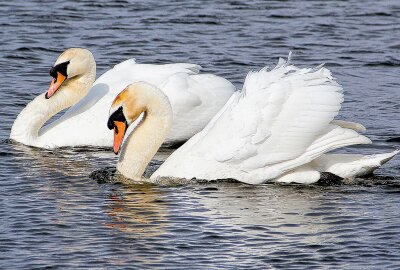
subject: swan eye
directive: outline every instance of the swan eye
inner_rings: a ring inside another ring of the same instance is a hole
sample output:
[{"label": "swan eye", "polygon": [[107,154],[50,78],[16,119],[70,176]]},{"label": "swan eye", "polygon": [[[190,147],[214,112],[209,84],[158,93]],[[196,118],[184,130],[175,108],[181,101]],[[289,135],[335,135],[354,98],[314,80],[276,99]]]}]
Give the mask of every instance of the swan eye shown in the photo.
[{"label": "swan eye", "polygon": [[60,73],[66,77],[67,77],[67,68],[70,61],[66,61],[66,62],[61,63],[51,68],[49,73],[50,75],[51,76],[57,80],[57,72]]},{"label": "swan eye", "polygon": [[[111,114],[108,120],[107,125],[110,130],[114,128],[114,122],[116,121],[124,123],[127,123],[125,116],[123,112],[123,109],[121,105],[115,112]],[[117,132],[118,134],[118,129]]]}]

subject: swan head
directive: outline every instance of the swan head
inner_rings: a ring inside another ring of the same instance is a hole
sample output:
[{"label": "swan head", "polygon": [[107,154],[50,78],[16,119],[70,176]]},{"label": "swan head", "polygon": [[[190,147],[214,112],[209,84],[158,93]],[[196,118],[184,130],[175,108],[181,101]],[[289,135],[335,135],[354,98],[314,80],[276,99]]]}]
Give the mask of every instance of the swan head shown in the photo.
[{"label": "swan head", "polygon": [[135,122],[139,118],[141,114],[147,112],[147,105],[149,101],[149,97],[148,93],[155,87],[147,83],[143,82],[139,82],[128,85],[122,92],[120,92],[114,100],[111,106],[109,113],[109,117],[107,125],[109,129],[114,129],[114,142],[113,149],[115,154],[118,154],[127,129],[131,123]]},{"label": "swan head", "polygon": [[58,58],[53,66],[50,70],[50,74],[53,78],[50,87],[45,95],[46,99],[48,99],[55,94],[57,90],[59,90],[62,85],[71,80],[89,72],[95,67],[95,63],[94,58],[92,54],[89,50],[81,48],[70,48],[63,52]]}]

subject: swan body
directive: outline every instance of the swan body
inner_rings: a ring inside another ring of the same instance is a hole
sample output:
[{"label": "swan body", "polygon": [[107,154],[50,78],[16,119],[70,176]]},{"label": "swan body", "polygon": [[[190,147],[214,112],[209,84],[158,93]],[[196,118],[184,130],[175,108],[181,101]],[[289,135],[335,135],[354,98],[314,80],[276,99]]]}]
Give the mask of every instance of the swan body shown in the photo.
[{"label": "swan body", "polygon": [[[34,99],[20,114],[15,121],[11,131],[10,138],[16,141],[33,146],[47,148],[66,146],[112,146],[113,142],[112,134],[105,125],[108,117],[108,110],[115,97],[128,85],[135,82],[142,81],[155,85],[164,92],[169,99],[172,107],[174,122],[164,142],[170,144],[186,140],[202,129],[226,102],[235,90],[234,86],[223,78],[209,74],[199,74],[201,66],[185,63],[158,65],[136,63],[134,59],[124,61],[102,75],[95,82],[96,66],[93,56],[87,49],[74,48],[66,51],[58,58],[53,68],[57,67],[61,64],[67,63],[67,78],[49,99],[43,94]],[[70,107],[62,116],[51,123],[41,128],[53,115],[69,107]],[[47,93],[51,92],[51,86]]]},{"label": "swan body", "polygon": [[[243,90],[235,93],[206,127],[173,153],[150,178],[166,177],[210,180],[231,178],[250,184],[259,184],[267,181],[294,182],[309,184],[319,180],[322,172],[329,172],[345,178],[357,177],[370,173],[399,152],[367,156],[360,155],[325,154],[329,151],[351,145],[372,143],[369,139],[357,132],[365,129],[362,125],[351,122],[334,120],[340,110],[343,99],[342,88],[332,77],[330,71],[322,67],[311,69],[306,68],[300,69],[281,59],[278,64],[271,72],[265,68],[257,72],[250,72],[246,79]],[[128,125],[136,119],[140,112],[146,114],[138,128],[144,127],[130,134],[122,148],[117,168],[125,177],[136,179],[141,177],[146,166],[155,153],[154,149],[161,145],[163,135],[157,132],[170,125],[157,123],[155,119],[164,119],[171,113],[161,91],[154,86],[134,84],[125,89],[117,98],[110,110],[109,129],[115,124],[124,122]],[[151,103],[141,97],[144,93],[152,95]],[[115,112],[120,107],[122,115],[118,121]]]}]

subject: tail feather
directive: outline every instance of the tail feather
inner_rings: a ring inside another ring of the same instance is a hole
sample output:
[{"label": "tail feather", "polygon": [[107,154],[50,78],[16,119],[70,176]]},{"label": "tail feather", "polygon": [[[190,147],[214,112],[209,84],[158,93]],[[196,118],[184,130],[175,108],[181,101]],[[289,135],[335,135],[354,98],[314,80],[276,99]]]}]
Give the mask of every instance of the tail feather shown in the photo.
[{"label": "tail feather", "polygon": [[366,128],[361,124],[353,122],[340,120],[333,120],[331,123],[335,125],[339,126],[343,128],[351,129],[358,132],[365,132],[366,130]]},{"label": "tail feather", "polygon": [[378,168],[390,160],[400,152],[400,150],[396,150],[389,153],[377,154],[371,155],[349,154],[326,154],[314,160],[312,163],[314,167],[318,168],[318,171],[329,172],[339,176],[343,178],[351,178],[360,177],[371,174]]}]

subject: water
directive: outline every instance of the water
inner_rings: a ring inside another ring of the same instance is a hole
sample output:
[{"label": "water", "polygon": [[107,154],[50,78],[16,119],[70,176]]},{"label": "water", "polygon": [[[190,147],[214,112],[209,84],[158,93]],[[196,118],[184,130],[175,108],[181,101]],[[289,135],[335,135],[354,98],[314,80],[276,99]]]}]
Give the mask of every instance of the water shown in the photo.
[{"label": "water", "polygon": [[[399,115],[400,33],[400,5],[399,1],[194,1],[159,3],[162,1],[81,1],[73,4],[67,1],[16,1],[0,2],[0,104],[1,110],[0,143],[0,268],[94,268],[98,269],[123,268],[216,268],[281,268],[392,269],[400,267],[400,202],[399,157],[378,171],[381,178],[364,180],[337,186],[262,185],[252,186],[235,183],[188,184],[180,185],[123,185],[98,182],[88,177],[92,171],[116,165],[116,158],[111,152],[97,149],[72,149],[40,150],[8,142],[9,131],[17,114],[33,97],[46,90],[50,81],[48,70],[60,52],[69,47],[77,46],[89,48],[95,54],[99,74],[125,59],[134,57],[140,62],[154,63],[189,62],[201,64],[205,70],[225,77],[240,86],[249,70],[276,63],[277,57],[284,57],[292,49],[294,64],[301,66],[313,66],[324,62],[347,91],[340,118],[361,122],[368,128],[366,135],[375,141],[373,146],[352,148],[345,151],[367,153],[388,151],[399,144],[385,142],[389,138],[400,135]],[[162,159],[168,152],[156,158]]]}]

